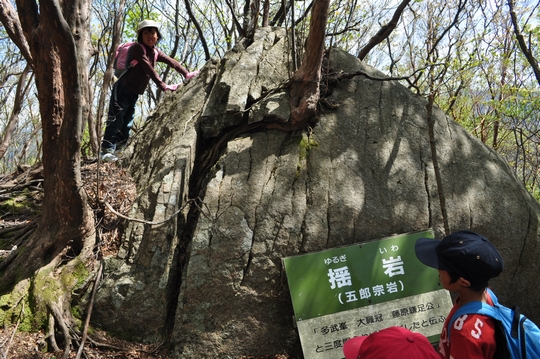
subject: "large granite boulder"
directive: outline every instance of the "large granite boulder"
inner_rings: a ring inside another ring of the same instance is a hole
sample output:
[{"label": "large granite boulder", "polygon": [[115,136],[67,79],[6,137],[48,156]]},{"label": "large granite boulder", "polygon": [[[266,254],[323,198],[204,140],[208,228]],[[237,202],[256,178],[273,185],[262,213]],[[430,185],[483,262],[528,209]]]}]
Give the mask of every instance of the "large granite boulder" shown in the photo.
[{"label": "large granite boulder", "polygon": [[208,62],[200,76],[175,93],[168,94],[131,145],[130,171],[137,183],[139,196],[130,216],[149,222],[128,222],[119,255],[106,259],[105,277],[96,302],[93,320],[108,330],[139,340],[158,341],[168,337],[177,358],[233,358],[245,355],[285,353],[301,355],[285,273],[280,258],[432,228],[438,237],[445,234],[445,221],[449,230],[472,229],[490,238],[500,250],[507,265],[502,275],[491,283],[503,303],[518,303],[531,318],[540,322],[540,279],[538,275],[539,207],[502,158],[434,107],[430,126],[426,101],[340,49],[329,50],[327,68],[334,76],[327,89],[325,102],[339,106],[322,106],[318,120],[303,131],[289,132],[265,129],[270,122],[287,122],[289,111],[287,81],[290,74],[288,40],[283,29],[262,28],[251,43],[241,43],[221,60]]}]

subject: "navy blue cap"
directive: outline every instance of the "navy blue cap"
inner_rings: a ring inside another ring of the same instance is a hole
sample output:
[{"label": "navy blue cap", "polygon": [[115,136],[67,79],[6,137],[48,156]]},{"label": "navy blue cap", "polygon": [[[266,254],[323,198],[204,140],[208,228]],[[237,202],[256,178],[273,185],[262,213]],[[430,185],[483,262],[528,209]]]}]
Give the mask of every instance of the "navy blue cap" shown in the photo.
[{"label": "navy blue cap", "polygon": [[426,265],[435,268],[452,272],[469,281],[472,285],[485,284],[492,278],[497,277],[502,271],[504,267],[502,258],[499,252],[487,238],[472,231],[462,230],[451,234],[441,240],[430,238],[420,238],[416,241],[415,250],[417,256],[420,261]]}]

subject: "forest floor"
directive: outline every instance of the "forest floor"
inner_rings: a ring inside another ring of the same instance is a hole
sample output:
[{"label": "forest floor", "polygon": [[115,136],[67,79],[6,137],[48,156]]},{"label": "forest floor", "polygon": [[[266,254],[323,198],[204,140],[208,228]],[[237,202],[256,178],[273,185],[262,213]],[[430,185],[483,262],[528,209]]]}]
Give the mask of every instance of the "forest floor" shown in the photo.
[{"label": "forest floor", "polygon": [[[156,348],[156,345],[147,345],[125,341],[102,334],[98,338],[93,333],[93,341],[99,340],[100,345],[89,344],[85,345],[84,354],[80,358],[97,359],[172,359],[164,349]],[[45,335],[42,331],[31,333],[16,331],[14,326],[9,328],[0,328],[0,358],[13,359],[58,359],[63,357],[63,352],[42,352],[43,344],[45,340]],[[72,352],[68,358],[75,358],[77,354],[76,350]]]},{"label": "forest floor", "polygon": [[[99,338],[94,333],[94,341],[99,340],[100,345],[85,345],[84,353],[80,358],[95,359],[173,359],[164,348],[160,348],[153,345],[130,342],[111,337],[104,334],[98,334]],[[42,345],[44,341],[45,336],[43,332],[29,333],[17,331],[13,328],[0,328],[0,359],[59,359],[63,357],[63,352],[49,352],[45,353],[41,352]],[[278,354],[277,355],[255,356],[243,356],[236,359],[288,359],[290,356]],[[73,351],[68,358],[76,358],[77,353]]]},{"label": "forest floor", "polygon": [[[136,196],[135,184],[127,171],[118,163],[99,164],[95,161],[84,162],[81,169],[82,182],[91,206],[95,214],[97,226],[100,236],[99,252],[104,256],[114,255],[118,251],[122,234],[122,224],[124,220],[121,216],[127,216]],[[32,223],[38,218],[43,198],[43,181],[42,168],[23,168],[8,176],[0,177],[0,232],[10,226],[19,227]],[[91,359],[172,359],[164,348],[154,345],[130,342],[109,336],[105,333],[93,332],[91,340],[86,341],[82,358]],[[29,333],[19,331],[15,325],[9,327],[0,327],[0,359],[58,359],[63,357],[63,352],[42,352],[45,345],[45,335],[43,331]],[[277,354],[270,356],[243,356],[235,359],[288,359],[290,356]],[[0,256],[9,252],[8,248],[0,248]],[[68,358],[76,358],[77,352],[73,351]],[[103,203],[107,202],[114,212]]]},{"label": "forest floor", "polygon": [[[85,345],[83,358],[94,359],[173,359],[173,357],[169,356],[165,349],[157,347],[153,345],[129,342],[108,336],[105,334],[101,334],[93,339],[100,339],[101,345]],[[0,358],[4,359],[58,359],[63,357],[64,352],[54,353],[56,352],[42,353],[40,350],[45,337],[44,332],[30,333],[16,332],[13,328],[0,328]],[[288,359],[289,357],[285,355],[277,354],[278,355],[255,356],[247,355],[236,359]],[[68,358],[75,358],[77,353],[73,351]]]}]

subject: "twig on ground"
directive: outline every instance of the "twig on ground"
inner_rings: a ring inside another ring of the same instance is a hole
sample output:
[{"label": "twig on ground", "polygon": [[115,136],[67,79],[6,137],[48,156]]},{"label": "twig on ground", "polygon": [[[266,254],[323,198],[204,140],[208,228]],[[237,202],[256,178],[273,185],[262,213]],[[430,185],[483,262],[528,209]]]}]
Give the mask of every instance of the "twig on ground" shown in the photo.
[{"label": "twig on ground", "polygon": [[86,318],[83,329],[83,332],[79,348],[75,359],[80,359],[82,353],[84,349],[84,344],[86,339],[91,315],[94,302],[95,295],[99,284],[103,268],[103,264],[104,263],[100,262],[100,266],[96,275],[96,278],[94,282],[93,288]]},{"label": "twig on ground", "polygon": [[20,312],[16,325],[10,338],[5,351],[2,355],[2,359],[7,359],[8,357],[9,350],[14,337],[16,333],[21,320],[22,315],[24,312],[24,302],[22,302],[21,312]]},{"label": "twig on ground", "polygon": [[120,351],[124,351],[125,349],[125,348],[112,345],[104,343],[98,342],[89,337],[88,340],[91,343],[97,347],[104,348],[112,349]]}]

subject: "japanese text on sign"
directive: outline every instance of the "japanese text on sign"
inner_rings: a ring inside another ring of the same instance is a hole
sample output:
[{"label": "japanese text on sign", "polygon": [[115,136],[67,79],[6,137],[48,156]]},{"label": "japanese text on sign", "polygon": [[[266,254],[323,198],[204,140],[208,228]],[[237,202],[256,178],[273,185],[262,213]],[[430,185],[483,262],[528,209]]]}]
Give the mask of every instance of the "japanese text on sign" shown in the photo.
[{"label": "japanese text on sign", "polygon": [[[341,304],[353,302],[364,299],[367,300],[373,296],[378,297],[385,295],[387,293],[396,293],[404,290],[404,285],[401,280],[384,283],[379,283],[369,287],[360,288],[356,290],[339,293],[338,299]],[[339,289],[345,287],[352,287],[353,285],[351,274],[347,265],[335,268],[329,268],[327,274],[331,289]],[[386,258],[381,258],[381,266],[384,270],[384,274],[390,277],[401,275],[405,275],[404,262],[399,255],[395,257],[393,256]],[[326,265],[346,263],[347,259],[346,254],[323,259]],[[391,252],[396,252],[400,249],[396,244],[389,247]],[[382,255],[389,252],[387,248],[379,248],[379,253]]]},{"label": "japanese text on sign", "polygon": [[342,338],[325,341],[324,337],[331,334],[335,335],[342,331],[347,332],[351,326],[362,329],[362,333],[357,335],[368,335],[377,330],[371,328],[371,324],[379,323],[389,320],[401,317],[401,326],[413,331],[417,331],[422,328],[441,325],[446,320],[445,316],[432,313],[424,319],[419,320],[417,319],[408,320],[407,316],[422,312],[433,311],[441,306],[430,302],[426,303],[420,303],[414,306],[392,310],[384,315],[383,313],[379,313],[360,318],[355,318],[337,323],[333,323],[317,328],[313,328],[313,335],[321,335],[321,342],[312,348],[317,353],[321,353],[342,348],[344,343],[350,338],[346,336]]}]

